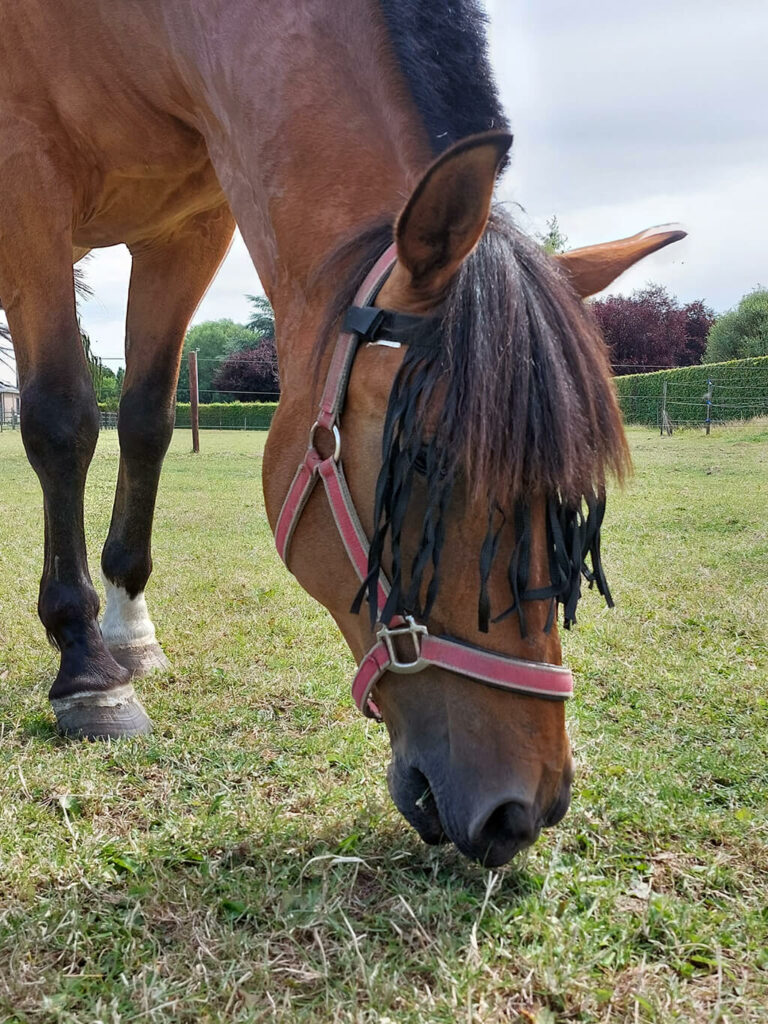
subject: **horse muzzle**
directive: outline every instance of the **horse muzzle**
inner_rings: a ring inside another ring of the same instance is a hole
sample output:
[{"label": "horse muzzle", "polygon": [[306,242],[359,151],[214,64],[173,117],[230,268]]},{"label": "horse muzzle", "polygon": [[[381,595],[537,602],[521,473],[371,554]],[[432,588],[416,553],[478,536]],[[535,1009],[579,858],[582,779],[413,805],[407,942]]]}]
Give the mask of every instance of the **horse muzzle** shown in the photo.
[{"label": "horse muzzle", "polygon": [[572,771],[569,765],[562,778],[555,799],[543,808],[537,798],[530,799],[514,782],[503,788],[492,788],[478,792],[474,786],[461,787],[456,780],[439,782],[433,786],[428,775],[419,768],[405,764],[395,756],[388,769],[388,782],[390,794],[399,811],[429,845],[451,841],[466,857],[491,869],[506,864],[536,841],[543,827],[552,827],[566,815],[570,802]]}]

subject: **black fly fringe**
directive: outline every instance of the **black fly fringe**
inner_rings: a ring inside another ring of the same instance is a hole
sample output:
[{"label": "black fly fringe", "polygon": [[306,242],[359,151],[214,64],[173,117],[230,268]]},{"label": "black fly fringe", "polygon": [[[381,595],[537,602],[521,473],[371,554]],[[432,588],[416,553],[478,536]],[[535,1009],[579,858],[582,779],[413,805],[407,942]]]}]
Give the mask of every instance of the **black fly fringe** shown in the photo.
[{"label": "black fly fringe", "polygon": [[[473,510],[487,500],[487,532],[478,552],[478,619],[480,631],[515,614],[522,634],[526,632],[526,607],[533,601],[550,601],[547,629],[551,629],[561,605],[565,627],[572,626],[585,581],[613,604],[601,562],[600,531],[605,509],[605,482],[611,472],[620,479],[630,464],[605,346],[589,313],[546,254],[519,233],[507,215],[496,208],[479,243],[454,276],[439,315],[401,338],[407,350],[390,394],[383,435],[381,468],[376,486],[374,527],[367,576],[352,608],[357,611],[368,601],[372,623],[408,613],[426,621],[439,594],[441,561],[451,497],[456,486]],[[550,583],[538,588],[531,584],[532,507],[544,498]],[[510,592],[506,608],[490,608],[490,578],[502,552],[502,541],[513,529],[515,541],[505,569]],[[366,258],[359,260],[361,273],[381,251],[383,228],[374,226],[366,239]],[[377,606],[377,586],[383,563],[391,561],[391,591],[381,615]],[[330,313],[339,318],[351,300],[349,288]],[[419,506],[419,522],[414,522],[414,507]],[[339,258],[349,259],[348,246]]]},{"label": "black fly fringe", "polygon": [[[441,355],[437,349],[415,345],[408,350],[390,396],[382,443],[382,464],[375,493],[374,534],[371,541],[367,576],[351,608],[356,614],[367,600],[372,628],[379,622],[388,624],[394,616],[412,615],[426,621],[432,610],[440,587],[440,558],[445,538],[445,515],[457,477],[457,465],[437,438],[424,439],[424,413],[439,381]],[[576,622],[576,609],[581,596],[582,578],[602,595],[610,608],[614,606],[601,562],[600,533],[606,501],[593,492],[576,505],[564,502],[559,495],[548,498],[546,530],[550,585],[533,589],[529,587],[532,535],[530,506],[521,500],[515,504],[514,519],[516,542],[506,570],[512,599],[508,607],[493,617],[488,589],[489,576],[497,560],[501,534],[507,520],[501,507],[494,501],[479,559],[478,627],[487,633],[491,622],[499,623],[516,613],[522,637],[527,635],[525,603],[547,599],[551,605],[544,631],[550,632],[560,604],[566,629]],[[416,551],[408,566],[404,566],[403,535],[416,479],[426,488],[426,507]],[[378,608],[378,581],[383,572],[383,557],[388,541],[392,555],[391,590],[383,610]]]},{"label": "black fly fringe", "polygon": [[[613,608],[613,602],[603,569],[600,550],[600,530],[605,510],[605,500],[593,495],[585,498],[579,506],[565,504],[558,495],[547,500],[547,551],[549,563],[550,585],[529,590],[531,526],[529,505],[518,502],[515,511],[516,543],[506,571],[513,600],[509,607],[491,620],[497,624],[516,612],[518,616],[521,635],[527,636],[524,602],[550,600],[550,609],[544,631],[549,632],[555,620],[558,605],[562,606],[564,626],[569,630],[576,621],[576,609],[581,596],[581,581],[585,578],[590,588],[595,587],[609,606]],[[485,563],[481,554],[481,592],[479,606],[479,629],[487,633],[490,616],[490,605],[487,594],[487,582],[491,566]],[[482,549],[484,554],[492,546],[490,529]]]},{"label": "black fly fringe", "polygon": [[[352,607],[353,612],[358,612],[364,599],[368,601],[372,627],[379,620],[387,624],[394,616],[408,614],[427,619],[438,595],[440,580],[440,559],[445,537],[445,514],[453,489],[456,467],[436,438],[424,440],[424,415],[440,378],[442,356],[438,346],[415,343],[409,346],[390,395],[382,442],[382,467],[377,481],[374,516],[375,528],[370,547],[368,573]],[[402,536],[416,479],[426,483],[426,505],[419,543],[407,569],[407,581],[404,575]],[[390,594],[383,610],[379,613],[377,592],[386,542],[390,545],[392,561]],[[426,592],[422,603],[422,590],[427,578]]]}]

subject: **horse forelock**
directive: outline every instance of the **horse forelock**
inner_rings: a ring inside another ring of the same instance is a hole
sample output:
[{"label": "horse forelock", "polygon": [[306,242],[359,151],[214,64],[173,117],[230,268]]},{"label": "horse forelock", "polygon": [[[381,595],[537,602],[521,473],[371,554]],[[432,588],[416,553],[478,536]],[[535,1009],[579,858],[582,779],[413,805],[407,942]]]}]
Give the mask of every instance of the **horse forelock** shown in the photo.
[{"label": "horse forelock", "polygon": [[[505,505],[524,495],[560,493],[569,502],[603,487],[609,473],[622,478],[628,466],[628,455],[605,345],[588,307],[576,296],[551,258],[516,228],[508,214],[496,206],[481,241],[454,277],[443,305],[442,347],[429,357],[420,348],[405,356],[401,379],[420,366],[420,414],[410,422],[414,430],[436,437],[474,495],[490,494]],[[367,272],[392,239],[392,223],[376,222],[344,243],[319,269],[317,277],[344,275],[345,285],[334,295],[316,351],[318,365],[337,333],[338,324]],[[440,384],[441,413],[427,412],[423,388],[433,391]]]},{"label": "horse forelock", "polygon": [[609,472],[621,477],[627,467],[627,450],[604,343],[589,311],[571,289],[547,254],[517,229],[505,211],[496,208],[480,243],[455,276],[446,304],[443,327],[445,397],[435,434],[444,450],[452,453],[473,495],[490,495],[505,508],[523,496],[559,494],[570,503],[603,488]]},{"label": "horse forelock", "polygon": [[[622,478],[629,459],[604,344],[591,315],[546,254],[516,229],[508,215],[497,207],[480,242],[454,278],[444,305],[441,346],[436,350],[408,349],[392,388],[385,422],[375,512],[376,531],[371,546],[370,585],[377,577],[386,543],[391,545],[393,556],[391,599],[383,617],[405,611],[427,616],[438,594],[440,556],[446,530],[445,515],[455,486],[488,508],[488,533],[481,555],[481,621],[489,618],[483,592],[496,551],[494,537],[500,519],[515,524],[518,545],[508,574],[523,629],[521,601],[527,599],[530,531],[525,525],[533,502],[542,498],[548,508],[548,542],[553,594],[566,608],[566,622],[573,620],[583,571],[609,597],[600,565],[599,537],[606,479],[610,473]],[[418,547],[404,562],[401,541],[415,483],[420,476],[424,496],[423,523]],[[365,253],[358,247],[359,271],[341,299],[347,305],[360,275],[391,238],[391,228],[377,224],[363,238]],[[354,249],[350,244],[342,254],[345,263]],[[592,570],[585,567],[586,554],[592,555]],[[372,613],[376,603],[369,585]],[[342,310],[334,303],[335,320]]]}]

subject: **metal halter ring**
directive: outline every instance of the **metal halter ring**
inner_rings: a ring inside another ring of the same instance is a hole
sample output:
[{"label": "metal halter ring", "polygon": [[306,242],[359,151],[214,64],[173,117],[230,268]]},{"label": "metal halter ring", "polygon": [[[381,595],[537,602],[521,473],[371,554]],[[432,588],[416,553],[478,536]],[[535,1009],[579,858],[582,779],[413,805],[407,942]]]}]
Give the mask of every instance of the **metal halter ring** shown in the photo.
[{"label": "metal halter ring", "polygon": [[[332,433],[335,446],[333,456],[335,462],[339,461],[341,450],[341,437],[338,425],[334,424],[328,430]],[[315,448],[314,441],[316,430],[321,426],[317,420],[310,429],[308,447],[311,449]]]},{"label": "metal halter ring", "polygon": [[[390,661],[388,670],[396,673],[407,674],[417,673],[429,665],[428,661],[421,656],[422,641],[428,634],[427,626],[418,624],[410,614],[406,619],[407,625],[400,627],[390,628],[382,624],[376,631],[377,638],[385,644]],[[409,636],[413,645],[415,658],[411,661],[402,661],[396,651],[393,639],[402,636]]]}]

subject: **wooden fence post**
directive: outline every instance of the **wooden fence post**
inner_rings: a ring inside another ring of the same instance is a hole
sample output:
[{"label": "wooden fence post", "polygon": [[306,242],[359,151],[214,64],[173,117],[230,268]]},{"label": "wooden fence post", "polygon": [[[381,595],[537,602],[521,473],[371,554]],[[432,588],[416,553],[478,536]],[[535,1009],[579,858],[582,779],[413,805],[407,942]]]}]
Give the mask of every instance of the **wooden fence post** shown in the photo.
[{"label": "wooden fence post", "polygon": [[197,350],[192,350],[188,354],[189,384],[190,382],[190,411],[192,432],[193,448],[193,453],[199,453],[200,449],[199,440],[199,400],[198,379]]}]

